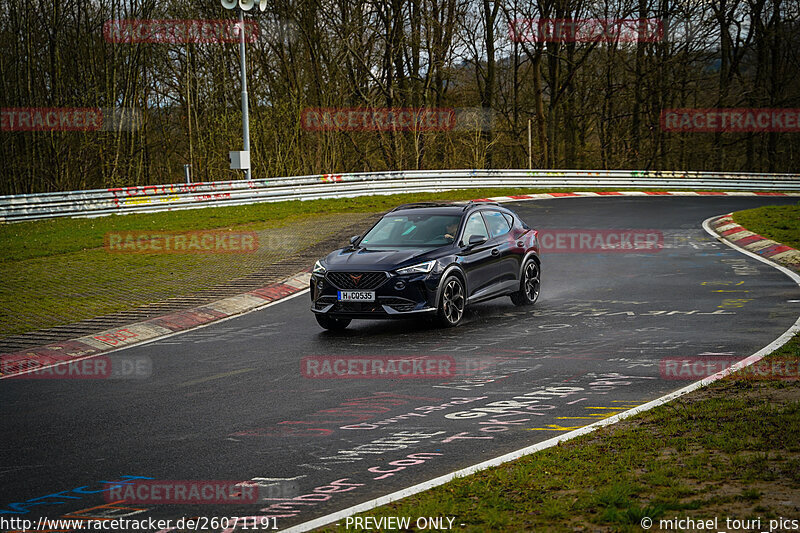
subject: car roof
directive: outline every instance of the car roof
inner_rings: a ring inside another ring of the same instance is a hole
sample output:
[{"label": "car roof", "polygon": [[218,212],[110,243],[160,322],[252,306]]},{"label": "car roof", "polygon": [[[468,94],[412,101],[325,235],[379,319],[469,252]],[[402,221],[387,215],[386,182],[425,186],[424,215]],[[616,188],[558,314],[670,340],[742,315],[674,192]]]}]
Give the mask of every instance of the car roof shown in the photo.
[{"label": "car roof", "polygon": [[478,202],[471,201],[467,202],[419,202],[399,205],[386,214],[408,214],[412,211],[416,213],[422,212],[428,214],[450,214],[452,215],[465,213],[481,207],[489,207],[500,208],[499,204],[492,202]]}]

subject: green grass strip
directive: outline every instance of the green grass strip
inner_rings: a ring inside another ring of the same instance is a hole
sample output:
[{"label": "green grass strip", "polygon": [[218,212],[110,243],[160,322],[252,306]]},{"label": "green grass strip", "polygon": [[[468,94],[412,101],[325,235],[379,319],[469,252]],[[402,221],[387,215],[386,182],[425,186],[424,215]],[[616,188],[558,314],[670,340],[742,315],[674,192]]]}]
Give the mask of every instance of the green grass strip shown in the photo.
[{"label": "green grass strip", "polygon": [[751,231],[778,242],[800,250],[800,203],[796,205],[768,206],[736,212],[733,217],[735,222]]}]

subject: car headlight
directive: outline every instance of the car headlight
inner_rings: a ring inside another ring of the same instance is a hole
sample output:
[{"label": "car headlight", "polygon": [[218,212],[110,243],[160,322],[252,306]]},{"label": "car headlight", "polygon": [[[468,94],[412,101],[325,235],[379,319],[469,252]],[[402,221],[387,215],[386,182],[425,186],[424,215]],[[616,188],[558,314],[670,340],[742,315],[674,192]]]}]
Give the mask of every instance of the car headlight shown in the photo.
[{"label": "car headlight", "polygon": [[325,274],[327,269],[322,265],[321,261],[317,260],[314,265],[313,269],[313,273],[322,275]]},{"label": "car headlight", "polygon": [[395,271],[399,274],[406,274],[427,273],[431,271],[434,267],[436,262],[437,261],[434,260],[398,269]]}]

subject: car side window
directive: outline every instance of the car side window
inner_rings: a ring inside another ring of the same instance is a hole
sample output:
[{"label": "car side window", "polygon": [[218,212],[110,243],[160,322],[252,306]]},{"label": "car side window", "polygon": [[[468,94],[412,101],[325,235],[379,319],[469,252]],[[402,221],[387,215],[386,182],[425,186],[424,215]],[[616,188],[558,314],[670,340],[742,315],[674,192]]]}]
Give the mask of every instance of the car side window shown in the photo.
[{"label": "car side window", "polygon": [[461,246],[466,246],[473,235],[479,235],[488,240],[489,236],[486,225],[480,212],[475,212],[467,218],[461,242]]},{"label": "car side window", "polygon": [[507,220],[501,212],[497,211],[484,211],[484,216],[492,238],[494,238],[505,234],[509,232],[510,226]]}]

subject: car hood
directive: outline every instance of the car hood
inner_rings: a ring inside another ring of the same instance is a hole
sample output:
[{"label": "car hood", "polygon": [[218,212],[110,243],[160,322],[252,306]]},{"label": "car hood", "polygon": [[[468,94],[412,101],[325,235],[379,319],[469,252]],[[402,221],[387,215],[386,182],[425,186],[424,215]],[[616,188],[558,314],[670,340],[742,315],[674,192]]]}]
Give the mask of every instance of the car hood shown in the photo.
[{"label": "car hood", "polygon": [[441,248],[391,248],[355,248],[348,247],[330,253],[324,260],[326,267],[331,270],[351,270],[355,269],[372,270],[393,270],[397,268],[432,259],[441,254],[436,253]]}]

